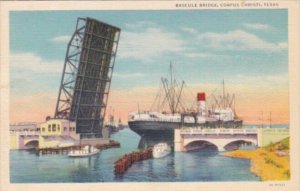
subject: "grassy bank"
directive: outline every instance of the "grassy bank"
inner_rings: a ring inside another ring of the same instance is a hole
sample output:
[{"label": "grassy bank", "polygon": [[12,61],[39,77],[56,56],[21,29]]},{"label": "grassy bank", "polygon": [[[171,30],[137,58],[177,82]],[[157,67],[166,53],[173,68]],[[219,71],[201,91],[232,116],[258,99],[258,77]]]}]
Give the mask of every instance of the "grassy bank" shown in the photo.
[{"label": "grassy bank", "polygon": [[254,150],[237,150],[229,152],[223,153],[224,157],[225,156],[237,158],[245,158],[251,160],[251,172],[259,176],[263,181],[274,180],[288,180],[290,177],[290,171],[289,154],[288,156],[289,150],[289,137],[277,143],[269,145],[269,146],[261,148]]}]

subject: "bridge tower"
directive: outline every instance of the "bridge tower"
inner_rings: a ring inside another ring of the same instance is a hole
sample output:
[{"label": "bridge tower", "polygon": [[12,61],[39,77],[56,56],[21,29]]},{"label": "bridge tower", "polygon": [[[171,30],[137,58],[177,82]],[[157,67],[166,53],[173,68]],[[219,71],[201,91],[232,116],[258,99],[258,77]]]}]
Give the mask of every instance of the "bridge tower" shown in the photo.
[{"label": "bridge tower", "polygon": [[80,133],[80,138],[97,138],[102,137],[102,130],[110,87],[119,38],[121,30],[117,27],[108,24],[91,18],[78,18],[77,20],[76,29],[71,38],[68,44],[66,54],[61,81],[54,117],[58,119],[66,119],[76,122],[76,133]]}]

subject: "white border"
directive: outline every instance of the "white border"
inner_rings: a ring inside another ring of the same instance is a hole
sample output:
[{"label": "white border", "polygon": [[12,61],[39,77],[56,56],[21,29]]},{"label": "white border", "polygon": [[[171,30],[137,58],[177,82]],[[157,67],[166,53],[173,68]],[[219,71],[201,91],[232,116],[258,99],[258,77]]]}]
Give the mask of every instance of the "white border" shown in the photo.
[{"label": "white border", "polygon": [[[300,81],[299,76],[300,72],[299,55],[299,36],[300,32],[299,27],[299,20],[300,4],[298,0],[290,1],[271,1],[280,4],[275,9],[281,8],[288,9],[288,16],[289,20],[288,24],[289,58],[290,106],[291,161],[291,180],[287,181],[273,182],[183,182],[161,183],[86,183],[82,184],[78,183],[32,184],[9,184],[9,133],[8,129],[9,123],[9,69],[8,65],[9,55],[9,11],[36,10],[151,10],[158,9],[162,10],[191,9],[201,9],[203,8],[176,8],[176,3],[224,3],[228,2],[235,3],[251,2],[252,3],[259,2],[261,3],[270,1],[248,1],[242,0],[240,1],[83,1],[28,1],[16,2],[18,1],[6,2],[0,1],[0,40],[1,44],[0,49],[0,56],[1,62],[0,69],[1,89],[0,106],[1,115],[0,119],[1,129],[1,156],[0,160],[1,164],[1,172],[0,176],[1,184],[1,189],[10,191],[17,190],[27,191],[28,190],[67,190],[71,191],[94,190],[149,190],[153,191],[160,190],[203,190],[207,191],[212,190],[232,191],[243,190],[261,190],[300,191],[299,179],[300,181],[299,172],[300,168],[299,161],[299,152],[300,104]],[[242,7],[238,9],[270,9],[267,7]],[[207,7],[203,9],[220,9]],[[236,9],[228,7],[223,9]]]}]

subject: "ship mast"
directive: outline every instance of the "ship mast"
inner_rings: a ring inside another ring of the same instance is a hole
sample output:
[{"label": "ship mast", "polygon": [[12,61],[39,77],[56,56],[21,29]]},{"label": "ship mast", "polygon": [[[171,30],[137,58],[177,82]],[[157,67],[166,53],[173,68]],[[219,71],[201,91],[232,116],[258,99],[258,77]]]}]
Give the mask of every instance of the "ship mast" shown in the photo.
[{"label": "ship mast", "polygon": [[172,62],[170,62],[170,80],[171,78],[170,85],[170,92],[171,90],[170,98],[171,112],[174,113],[174,95],[173,80],[173,75]]},{"label": "ship mast", "polygon": [[175,113],[174,102],[175,101],[174,98],[174,88],[173,73],[173,69],[172,62],[170,62],[170,91],[169,89],[170,93],[170,99],[171,111],[173,115]]},{"label": "ship mast", "polygon": [[269,117],[270,123],[270,129],[272,126],[272,120],[271,115],[272,117],[272,112],[270,112],[270,119]]},{"label": "ship mast", "polygon": [[168,83],[167,79],[162,78],[162,81],[166,96],[166,98],[168,101],[171,112],[174,113],[174,110],[172,106],[172,99],[170,94],[171,94],[169,86],[168,88]]},{"label": "ship mast", "polygon": [[177,109],[178,105],[180,102],[180,100],[183,88],[184,84],[184,82],[183,80],[180,90],[179,95],[176,94],[177,98],[176,106],[175,107],[175,112]]},{"label": "ship mast", "polygon": [[223,97],[222,95],[223,109],[227,108],[226,107],[225,102],[225,84],[224,79],[222,83],[223,87]]},{"label": "ship mast", "polygon": [[261,113],[261,127],[263,128],[264,127],[263,114],[263,110]]},{"label": "ship mast", "polygon": [[165,94],[165,99],[163,100],[167,100],[169,107],[171,113],[173,114],[177,112],[178,105],[180,104],[180,101],[183,89],[184,84],[184,80],[182,83],[180,87],[179,86],[176,81],[173,74],[173,66],[171,62],[170,65],[170,80],[169,82],[166,78],[162,78],[161,80],[163,85],[163,87]]},{"label": "ship mast", "polygon": [[173,65],[171,61],[169,68],[169,79],[168,79],[164,77],[161,78],[161,85],[152,104],[150,108],[150,111],[157,107],[156,111],[164,111],[163,109],[167,106],[170,113],[174,114],[179,111],[176,110],[181,107],[183,110],[184,108],[181,101],[181,96],[182,96],[185,83],[183,80],[181,84],[178,84],[173,73]]}]

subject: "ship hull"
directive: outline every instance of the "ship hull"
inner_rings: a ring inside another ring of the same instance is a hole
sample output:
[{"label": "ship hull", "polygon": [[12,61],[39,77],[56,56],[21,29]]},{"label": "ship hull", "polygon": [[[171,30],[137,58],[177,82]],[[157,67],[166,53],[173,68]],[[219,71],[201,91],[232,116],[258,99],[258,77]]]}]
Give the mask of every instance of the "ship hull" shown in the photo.
[{"label": "ship hull", "polygon": [[159,121],[144,121],[142,120],[138,121],[129,121],[128,124],[130,129],[142,137],[139,144],[139,148],[143,148],[152,147],[156,144],[160,142],[166,142],[173,147],[174,143],[174,129],[184,126],[185,127],[193,127],[197,126],[197,127],[222,128],[235,128],[242,127],[242,120],[238,120],[222,122],[207,122],[202,124],[188,123],[175,122]]}]

